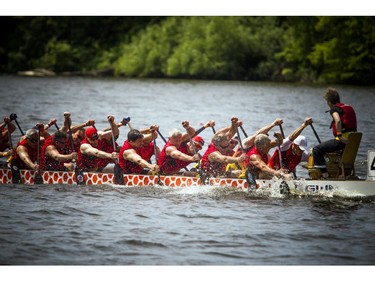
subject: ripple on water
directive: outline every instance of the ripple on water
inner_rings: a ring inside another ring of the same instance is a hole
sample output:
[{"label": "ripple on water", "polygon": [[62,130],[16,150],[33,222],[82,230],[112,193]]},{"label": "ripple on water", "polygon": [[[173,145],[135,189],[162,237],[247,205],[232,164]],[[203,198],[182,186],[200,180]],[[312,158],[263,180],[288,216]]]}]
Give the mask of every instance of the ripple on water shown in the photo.
[{"label": "ripple on water", "polygon": [[147,248],[167,248],[167,246],[162,243],[154,242],[150,242],[142,240],[134,239],[124,239],[114,242],[117,244],[123,244],[133,246],[139,246]]}]

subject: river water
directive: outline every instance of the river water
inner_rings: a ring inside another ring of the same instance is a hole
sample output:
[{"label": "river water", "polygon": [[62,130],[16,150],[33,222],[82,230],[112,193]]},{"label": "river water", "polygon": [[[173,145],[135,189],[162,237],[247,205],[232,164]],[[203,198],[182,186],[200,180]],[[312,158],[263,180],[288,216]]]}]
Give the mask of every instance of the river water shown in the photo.
[{"label": "river water", "polygon": [[[224,187],[192,187],[181,189],[168,189],[160,187],[135,188],[106,185],[94,187],[54,186],[0,186],[0,264],[19,265],[375,265],[375,259],[375,206],[374,201],[326,196],[316,196],[297,198],[286,198],[278,196],[256,197],[248,193]],[[196,129],[209,120],[215,120],[217,129],[229,125],[231,116],[237,116],[244,121],[244,129],[250,134],[277,118],[282,118],[284,133],[289,135],[308,115],[313,118],[316,130],[323,141],[331,137],[329,114],[324,112],[328,109],[322,96],[326,87],[285,84],[230,82],[72,78],[28,78],[3,75],[0,79],[1,115],[16,113],[21,127],[24,131],[41,121],[46,123],[51,118],[56,118],[62,127],[63,111],[71,111],[73,124],[84,122],[90,118],[95,119],[98,130],[107,127],[106,115],[113,114],[117,121],[130,115],[133,128],[144,128],[156,122],[165,137],[174,126],[182,130],[181,121],[188,120]],[[356,107],[360,130],[364,134],[357,158],[357,174],[366,177],[366,167],[363,163],[369,149],[375,149],[375,139],[373,107],[375,100],[375,88],[337,86],[343,101]],[[310,148],[318,143],[310,127],[302,133],[308,138]],[[205,149],[214,132],[207,129],[201,134],[206,140]],[[129,129],[122,126],[118,142],[122,144]],[[298,174],[306,177],[306,171],[299,167]],[[17,139],[20,135],[18,129],[12,138]]]}]

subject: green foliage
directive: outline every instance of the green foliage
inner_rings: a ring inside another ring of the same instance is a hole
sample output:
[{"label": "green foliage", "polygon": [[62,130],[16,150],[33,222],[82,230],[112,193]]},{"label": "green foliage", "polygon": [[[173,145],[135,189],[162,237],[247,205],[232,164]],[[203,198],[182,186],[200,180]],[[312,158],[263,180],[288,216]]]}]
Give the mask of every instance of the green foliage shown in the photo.
[{"label": "green foliage", "polygon": [[47,42],[43,56],[40,58],[32,61],[32,64],[35,68],[40,67],[60,72],[67,69],[72,70],[76,70],[75,67],[76,63],[79,59],[79,55],[78,50],[74,49],[71,45],[66,42],[57,41],[56,38],[52,38],[49,42]]},{"label": "green foliage", "polygon": [[265,59],[272,56],[275,51],[280,49],[279,36],[279,29],[274,27],[274,18],[219,17],[171,17],[157,25],[151,26],[144,32],[133,38],[132,42],[123,46],[123,53],[116,64],[116,73],[119,75],[145,77],[156,76],[201,78],[208,79],[266,79],[270,69],[270,65],[262,64],[263,68],[259,70],[258,66]]},{"label": "green foliage", "polygon": [[315,26],[317,19],[314,17],[288,17],[284,23],[284,32],[282,33],[283,39],[283,47],[281,51],[275,54],[275,58],[279,61],[282,67],[280,73],[279,80],[284,81],[296,81],[313,82],[315,79],[315,75],[311,71],[311,64],[308,58],[309,53],[312,51],[314,44],[313,42],[317,40],[317,35],[315,30]]},{"label": "green foliage", "polygon": [[165,21],[165,23],[160,25],[152,25],[148,27],[141,33],[134,37],[130,44],[124,44],[122,47],[122,54],[115,64],[115,74],[138,77],[161,77],[166,67],[166,62],[169,56],[176,37],[178,37],[181,18],[172,18]]},{"label": "green foliage", "polygon": [[[1,38],[5,40],[2,45],[3,51],[0,55],[0,71],[11,72],[39,67],[47,67],[52,70],[61,71],[88,70],[95,69],[98,65],[105,65],[103,61],[98,61],[98,58],[104,58],[113,63],[114,59],[109,59],[108,51],[112,51],[116,50],[116,46],[121,42],[125,43],[129,41],[131,36],[141,30],[150,23],[156,23],[164,17],[0,17],[0,22],[2,26],[7,28],[1,28]],[[62,58],[65,57],[66,61]]]},{"label": "green foliage", "polygon": [[374,79],[375,33],[375,19],[372,17],[320,17],[316,27],[321,36],[321,41],[316,43],[314,50],[310,53],[309,58],[313,66],[317,67],[321,73],[318,79],[323,82],[350,83],[361,83],[368,84],[373,83]]},{"label": "green foliage", "polygon": [[375,80],[375,17],[275,17],[270,17],[0,17],[2,43],[0,47],[0,72],[13,72],[35,68],[46,68],[57,72],[113,69],[115,74],[128,77],[162,77],[181,78],[280,81],[296,81],[312,83],[332,83],[373,84]]}]

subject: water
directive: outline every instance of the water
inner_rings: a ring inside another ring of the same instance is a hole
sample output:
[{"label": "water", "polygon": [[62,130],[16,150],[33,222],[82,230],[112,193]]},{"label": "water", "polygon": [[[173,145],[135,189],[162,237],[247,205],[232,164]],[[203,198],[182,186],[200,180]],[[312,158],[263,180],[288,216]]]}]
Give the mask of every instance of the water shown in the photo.
[{"label": "water", "polygon": [[[256,196],[226,187],[193,187],[182,189],[168,189],[160,187],[135,188],[106,185],[94,187],[50,186],[0,186],[0,264],[21,265],[371,265],[375,264],[375,246],[373,235],[375,228],[375,201],[335,197],[331,195],[296,198],[286,198],[279,196]],[[329,130],[330,116],[324,113],[327,107],[322,97],[325,87],[316,87],[286,84],[218,82],[68,78],[35,79],[7,76],[0,78],[1,115],[16,113],[21,127],[25,131],[40,121],[45,123],[55,117],[61,127],[64,111],[71,111],[73,124],[84,122],[91,118],[95,119],[97,128],[102,129],[108,126],[106,115],[113,114],[117,121],[130,115],[133,128],[144,128],[156,122],[165,137],[174,126],[182,130],[181,121],[188,120],[196,129],[209,120],[216,120],[216,129],[229,125],[231,116],[237,116],[244,121],[244,128],[250,134],[277,118],[283,118],[284,133],[289,135],[308,115],[313,118],[316,131],[322,140],[332,138]],[[374,127],[373,104],[375,100],[374,88],[352,87],[337,87],[344,102],[351,104],[357,109],[359,128],[364,134],[357,160],[365,160],[368,149],[374,149]],[[318,143],[310,127],[302,133],[307,136],[310,147]],[[121,127],[119,144],[125,140],[129,127]],[[214,133],[207,128],[202,134],[207,144]],[[365,177],[366,167],[358,162],[357,173]],[[302,167],[297,174],[306,175]],[[14,140],[21,136],[17,129]]]}]

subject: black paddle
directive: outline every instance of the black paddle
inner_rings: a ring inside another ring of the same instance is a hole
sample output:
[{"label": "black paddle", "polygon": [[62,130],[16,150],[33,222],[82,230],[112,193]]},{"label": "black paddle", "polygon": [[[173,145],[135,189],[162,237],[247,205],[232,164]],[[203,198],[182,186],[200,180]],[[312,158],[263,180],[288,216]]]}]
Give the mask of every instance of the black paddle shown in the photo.
[{"label": "black paddle", "polygon": [[248,136],[244,129],[243,128],[241,124],[240,126],[239,126],[245,137],[247,138]]},{"label": "black paddle", "polygon": [[[200,178],[203,185],[205,185],[209,182],[207,182],[208,178],[207,174],[205,172],[201,167],[201,165],[200,161],[198,161],[197,166],[197,168],[196,168]],[[194,155],[198,153],[197,152],[195,146],[189,133],[187,127],[186,130],[189,138],[190,146],[191,144],[194,154]]]},{"label": "black paddle", "polygon": [[283,167],[282,161],[282,157],[280,145],[279,138],[278,140],[277,135],[278,134],[274,133],[274,137],[276,137],[277,144],[279,157],[279,162],[280,168],[278,169],[282,169]]},{"label": "black paddle", "polygon": [[194,135],[193,136],[193,137],[201,133],[205,128],[203,125],[202,127],[197,130],[196,131]]},{"label": "black paddle", "polygon": [[[156,142],[156,138],[153,139],[154,148],[154,152],[156,165],[157,165],[157,155]],[[158,181],[157,182],[158,185],[162,186],[164,185],[162,181],[161,180],[160,176],[160,172],[157,172]]]},{"label": "black paddle", "polygon": [[[125,185],[124,176],[122,168],[120,167],[118,163],[118,159],[115,159],[114,174],[115,182],[116,183],[114,184]],[[114,151],[116,151],[116,147],[115,140],[114,130],[112,122],[109,118],[108,120],[109,122],[111,127],[112,137],[113,147]]]},{"label": "black paddle", "polygon": [[[34,179],[34,184],[44,184],[44,182],[43,178],[40,173],[40,169],[38,169],[35,174]],[[40,159],[40,127],[38,126],[38,132],[37,149],[37,161],[36,161],[39,167]]]},{"label": "black paddle", "polygon": [[320,145],[321,141],[313,125],[314,124],[310,124],[311,127]]},{"label": "black paddle", "polygon": [[[280,190],[280,194],[285,194],[289,193],[289,188],[288,184],[284,181],[282,181],[279,188]],[[277,139],[278,152],[279,156],[280,170],[283,168],[282,157],[280,143],[279,139]],[[276,138],[276,133],[274,135]]]},{"label": "black paddle", "polygon": [[163,140],[165,144],[167,142],[163,135],[162,135],[159,130],[158,128],[157,132],[161,137]]},{"label": "black paddle", "polygon": [[[17,184],[22,183],[21,178],[20,170],[18,168],[15,164],[14,157],[13,155],[10,162],[11,171],[12,175],[12,182],[13,184]],[[10,127],[8,123],[8,136],[10,145],[10,149],[13,150],[12,140],[11,138]],[[16,153],[15,150],[12,152]],[[14,118],[13,120],[15,120]]]},{"label": "black paddle", "polygon": [[280,123],[279,128],[280,128],[281,134],[284,140],[285,138],[285,137],[282,125]]},{"label": "black paddle", "polygon": [[[84,185],[85,183],[85,181],[83,171],[78,165],[77,161],[76,160],[72,160],[74,167],[75,177],[77,185]],[[74,141],[72,136],[71,125],[71,120],[68,121],[69,135],[70,141],[71,143],[72,151],[75,152]]]},{"label": "black paddle", "polygon": [[[248,190],[250,190],[251,189],[249,188],[256,189],[257,186],[256,181],[254,176],[248,168],[246,167],[245,177],[248,184]],[[242,144],[241,138],[239,133],[238,126],[237,128],[237,133],[238,139],[242,153],[245,153],[245,151]]]},{"label": "black paddle", "polygon": [[15,121],[17,125],[17,126],[19,129],[23,137],[24,134],[17,120],[17,115],[15,113],[11,113],[13,114],[10,114],[10,119]]},{"label": "black paddle", "polygon": [[[203,126],[197,130],[196,131],[192,137],[194,137],[198,135],[204,130],[207,129]],[[210,128],[212,128],[214,135],[216,132],[213,126]]]}]

